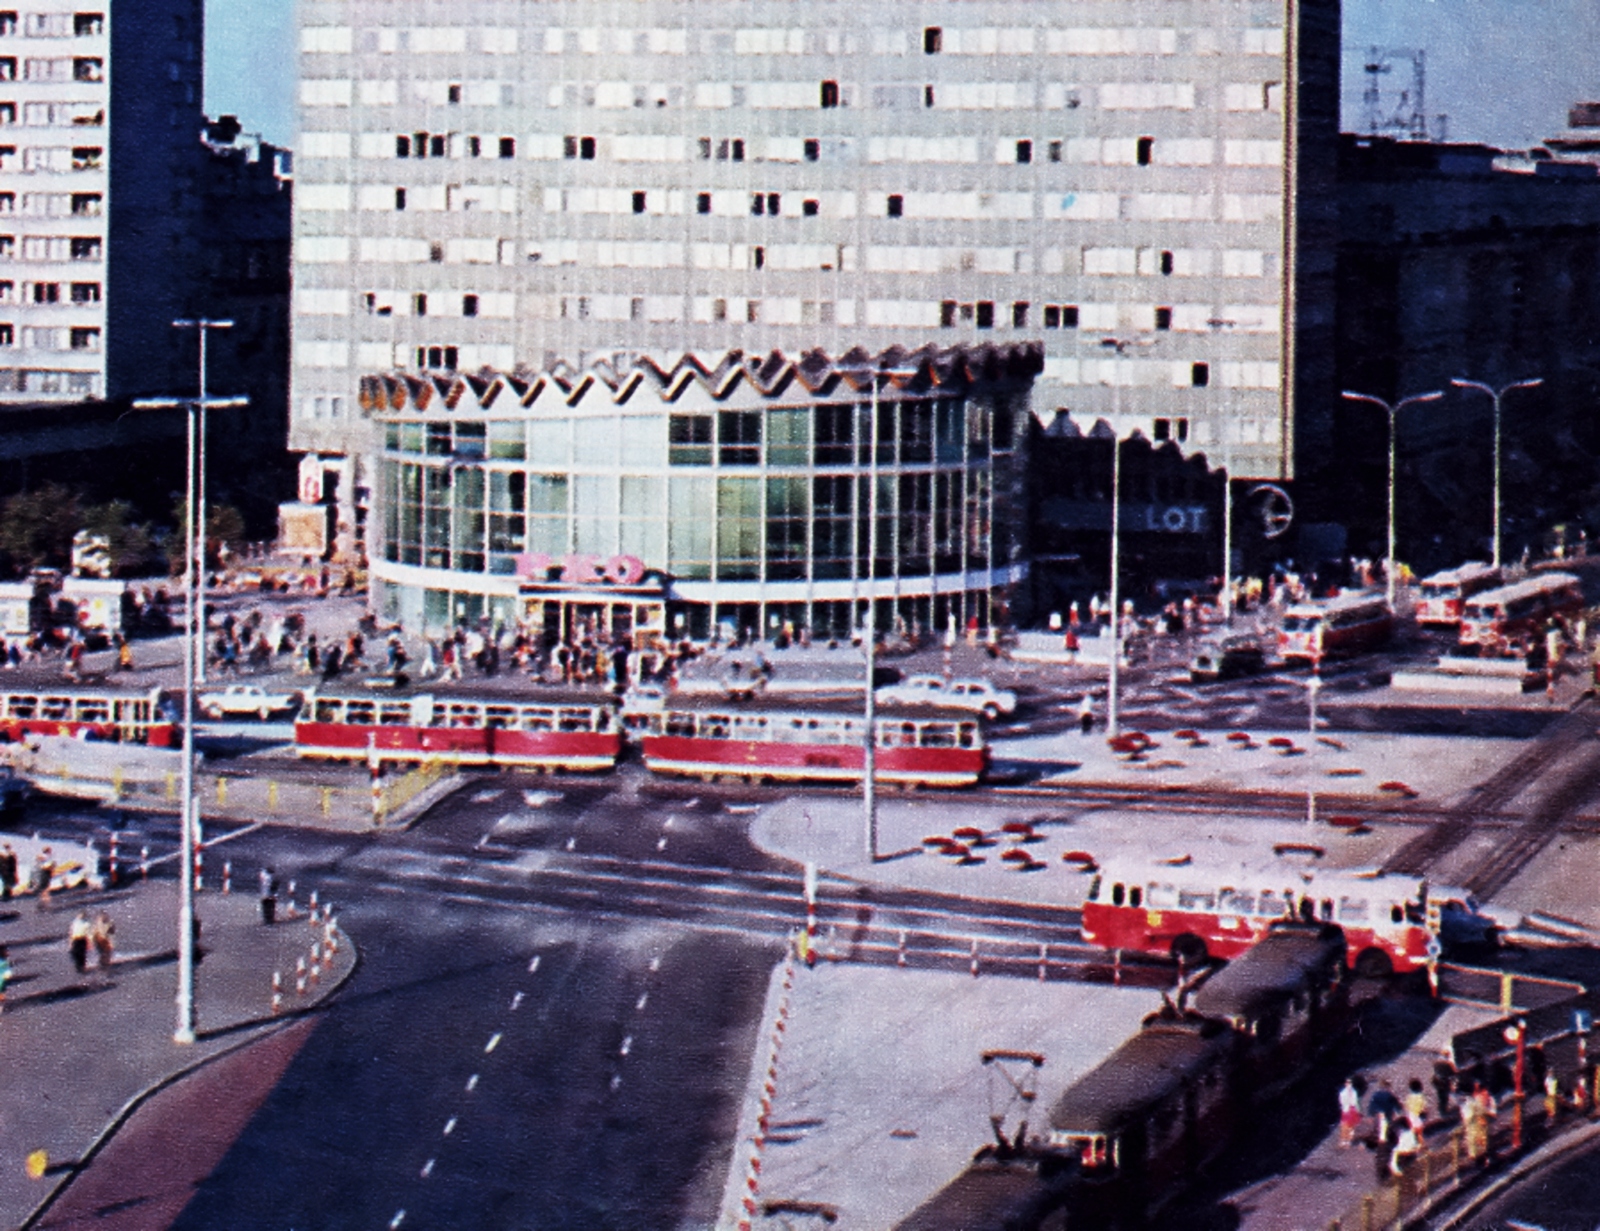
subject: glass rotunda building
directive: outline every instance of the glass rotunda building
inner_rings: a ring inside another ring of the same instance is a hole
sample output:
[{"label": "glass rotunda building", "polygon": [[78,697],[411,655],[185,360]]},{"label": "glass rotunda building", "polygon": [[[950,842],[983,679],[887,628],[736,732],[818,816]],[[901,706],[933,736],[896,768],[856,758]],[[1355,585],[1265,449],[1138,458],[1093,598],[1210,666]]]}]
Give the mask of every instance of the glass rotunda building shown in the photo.
[{"label": "glass rotunda building", "polygon": [[730,351],[713,368],[688,355],[668,370],[645,358],[630,366],[468,375],[371,374],[361,380],[361,405],[377,431],[377,515],[371,565],[374,594],[384,616],[430,632],[482,618],[524,626],[548,642],[597,634],[643,646],[659,640],[720,634],[846,636],[864,621],[871,601],[878,629],[984,624],[1002,617],[1014,587],[1024,579],[1024,454],[1032,385],[1044,358],[1037,344],[1016,345],[759,356]]}]

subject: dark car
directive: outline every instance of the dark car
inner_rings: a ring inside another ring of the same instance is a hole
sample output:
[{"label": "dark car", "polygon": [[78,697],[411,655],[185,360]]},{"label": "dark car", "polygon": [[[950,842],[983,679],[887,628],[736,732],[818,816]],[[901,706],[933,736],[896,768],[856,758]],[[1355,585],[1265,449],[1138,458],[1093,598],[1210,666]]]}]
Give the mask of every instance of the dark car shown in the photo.
[{"label": "dark car", "polygon": [[1259,643],[1249,638],[1235,637],[1202,646],[1190,662],[1190,679],[1195,682],[1207,682],[1237,678],[1257,673],[1264,668],[1266,655]]}]

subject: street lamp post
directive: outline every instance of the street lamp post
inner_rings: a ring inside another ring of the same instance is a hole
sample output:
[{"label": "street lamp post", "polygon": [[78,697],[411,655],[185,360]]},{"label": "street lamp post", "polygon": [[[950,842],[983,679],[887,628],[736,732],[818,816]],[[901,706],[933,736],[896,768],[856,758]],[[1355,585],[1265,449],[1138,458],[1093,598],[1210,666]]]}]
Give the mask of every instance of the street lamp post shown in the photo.
[{"label": "street lamp post", "polygon": [[1502,537],[1501,526],[1502,486],[1501,413],[1503,396],[1511,390],[1536,387],[1543,383],[1542,378],[1531,378],[1510,383],[1497,390],[1485,383],[1463,378],[1455,378],[1450,382],[1455,387],[1473,389],[1483,392],[1493,400],[1493,565],[1498,570],[1502,563]]},{"label": "street lamp post", "polygon": [[1378,406],[1386,412],[1389,422],[1387,499],[1387,549],[1385,570],[1386,580],[1386,599],[1390,607],[1394,606],[1396,595],[1395,525],[1396,481],[1396,425],[1398,413],[1408,405],[1436,401],[1444,396],[1440,390],[1409,396],[1393,404],[1372,395],[1343,390],[1342,396],[1347,400],[1363,402]]},{"label": "street lamp post", "polygon": [[[1110,612],[1111,639],[1107,697],[1107,735],[1114,739],[1119,733],[1119,697],[1121,638],[1120,581],[1120,459],[1122,439],[1119,422],[1113,422],[1113,457],[1111,503],[1110,580]],[[1134,345],[1153,346],[1155,340],[1145,341],[1107,337],[1101,339],[1100,346],[1115,352],[1119,358]],[[1113,392],[1113,421],[1120,420],[1120,386],[1113,360],[1112,382]]]},{"label": "street lamp post", "polygon": [[192,1044],[197,1039],[194,994],[195,936],[194,888],[198,821],[194,782],[195,760],[194,727],[197,656],[203,650],[203,628],[197,638],[198,594],[197,556],[203,551],[204,524],[199,514],[199,486],[204,414],[207,408],[233,408],[248,405],[247,397],[209,398],[206,393],[206,329],[231,326],[231,322],[177,321],[174,326],[200,328],[199,396],[192,399],[138,399],[132,405],[139,410],[173,409],[181,406],[187,409],[185,564],[185,635],[179,879],[177,1024],[173,1035],[175,1043]]}]

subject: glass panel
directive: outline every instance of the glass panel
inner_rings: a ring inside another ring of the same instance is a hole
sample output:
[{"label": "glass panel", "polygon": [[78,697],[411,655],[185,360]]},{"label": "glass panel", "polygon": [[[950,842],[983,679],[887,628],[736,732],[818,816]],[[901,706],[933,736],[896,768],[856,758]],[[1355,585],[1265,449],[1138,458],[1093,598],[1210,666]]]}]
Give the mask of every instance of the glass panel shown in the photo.
[{"label": "glass panel", "polygon": [[571,420],[565,417],[547,420],[534,420],[529,427],[529,459],[542,467],[563,468],[571,464]]},{"label": "glass panel", "polygon": [[521,460],[526,457],[526,424],[522,419],[512,420],[491,420],[488,424],[488,436],[489,456],[494,459]]},{"label": "glass panel", "polygon": [[575,464],[613,467],[617,464],[621,431],[621,420],[619,416],[580,417],[574,421],[574,460]]},{"label": "glass panel", "polygon": [[717,541],[718,577],[724,579],[753,579],[758,575],[761,551],[762,526],[759,479],[719,479],[717,483],[717,497],[718,537]]},{"label": "glass panel", "polygon": [[573,477],[573,504],[576,550],[608,556],[616,552],[618,509],[618,477],[614,475],[578,475]]},{"label": "glass panel", "polygon": [[667,463],[667,416],[663,414],[625,415],[621,421],[621,462],[624,467],[663,468]]},{"label": "glass panel", "polygon": [[454,456],[464,459],[482,459],[486,452],[486,425],[482,422],[464,422],[458,421],[455,425],[455,441]]},{"label": "glass panel", "polygon": [[709,465],[711,461],[712,420],[708,415],[675,414],[670,417],[669,430],[669,464],[674,465]]},{"label": "glass panel", "polygon": [[847,405],[827,405],[817,407],[814,412],[815,430],[814,459],[816,466],[838,466],[849,465],[853,462],[854,407]]},{"label": "glass panel", "polygon": [[668,557],[670,570],[679,576],[690,578],[707,578],[710,574],[713,521],[715,505],[715,489],[710,478],[673,477],[669,484],[669,512]]},{"label": "glass panel", "polygon": [[767,418],[767,461],[770,466],[801,467],[807,465],[810,455],[810,426],[812,417],[810,409],[785,409],[769,411]]}]

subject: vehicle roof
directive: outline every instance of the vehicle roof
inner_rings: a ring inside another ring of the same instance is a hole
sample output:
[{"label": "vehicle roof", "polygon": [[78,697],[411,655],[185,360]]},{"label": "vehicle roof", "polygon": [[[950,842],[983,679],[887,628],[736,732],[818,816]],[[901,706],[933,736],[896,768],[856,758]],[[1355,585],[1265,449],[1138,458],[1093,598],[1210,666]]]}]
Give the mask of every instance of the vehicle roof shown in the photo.
[{"label": "vehicle roof", "polygon": [[1409,897],[1418,895],[1426,883],[1421,877],[1392,873],[1371,875],[1348,869],[1310,868],[1280,861],[1236,864],[1222,867],[1194,863],[1172,864],[1127,858],[1112,858],[1100,863],[1100,875],[1104,882],[1144,883],[1156,881],[1207,891],[1220,888],[1281,889],[1291,887],[1338,888],[1351,893],[1364,886],[1371,890],[1376,886]]},{"label": "vehicle roof", "polygon": [[976,1161],[895,1225],[894,1231],[969,1231],[977,1226],[992,1231],[1022,1231],[1039,1225],[1039,1220],[1060,1197],[1041,1181],[1036,1168],[1027,1162]]},{"label": "vehicle roof", "polygon": [[1286,610],[1285,615],[1314,616],[1373,605],[1389,610],[1383,594],[1364,590],[1347,590],[1329,599],[1293,604]]},{"label": "vehicle roof", "polygon": [[[712,694],[679,694],[668,697],[665,712],[683,712],[741,714],[811,715],[817,717],[838,716],[856,719],[864,718],[863,705],[859,698],[792,698],[776,695],[758,695],[746,698]],[[890,710],[886,707],[878,713],[877,718],[939,718],[971,722],[976,720],[972,711],[962,708],[917,702],[909,704],[895,704]]]},{"label": "vehicle roof", "polygon": [[1233,1042],[1226,1029],[1216,1022],[1187,1020],[1160,1020],[1146,1025],[1095,1068],[1086,1073],[1061,1096],[1048,1115],[1052,1130],[1074,1133],[1111,1133],[1146,1109],[1166,1099],[1192,1075],[1204,1069]]},{"label": "vehicle roof", "polygon": [[879,686],[889,688],[915,684],[926,681],[935,683],[942,687],[969,686],[975,685],[998,691],[1000,690],[989,679],[978,677],[954,677],[947,680],[942,676],[934,673],[920,673],[907,677],[897,685]]},{"label": "vehicle roof", "polygon": [[1529,577],[1514,583],[1479,593],[1469,600],[1469,606],[1483,606],[1515,601],[1535,594],[1579,587],[1580,583],[1577,577],[1568,573],[1548,573]]},{"label": "vehicle roof", "polygon": [[1448,569],[1439,571],[1423,579],[1421,584],[1452,585],[1490,575],[1498,574],[1500,570],[1491,563],[1479,561],[1469,561]]},{"label": "vehicle roof", "polygon": [[616,698],[605,690],[555,687],[531,688],[524,681],[519,688],[497,688],[465,683],[453,683],[446,687],[428,687],[434,681],[421,681],[402,688],[369,688],[352,687],[347,683],[340,686],[307,690],[304,695],[308,705],[317,700],[374,701],[431,699],[436,703],[453,701],[488,704],[616,705]]},{"label": "vehicle roof", "polygon": [[1345,960],[1346,946],[1342,929],[1332,924],[1275,924],[1265,937],[1202,984],[1190,1002],[1196,1014],[1232,1019],[1251,1015],[1261,1005],[1276,999],[1284,999],[1321,980],[1321,972]]}]

